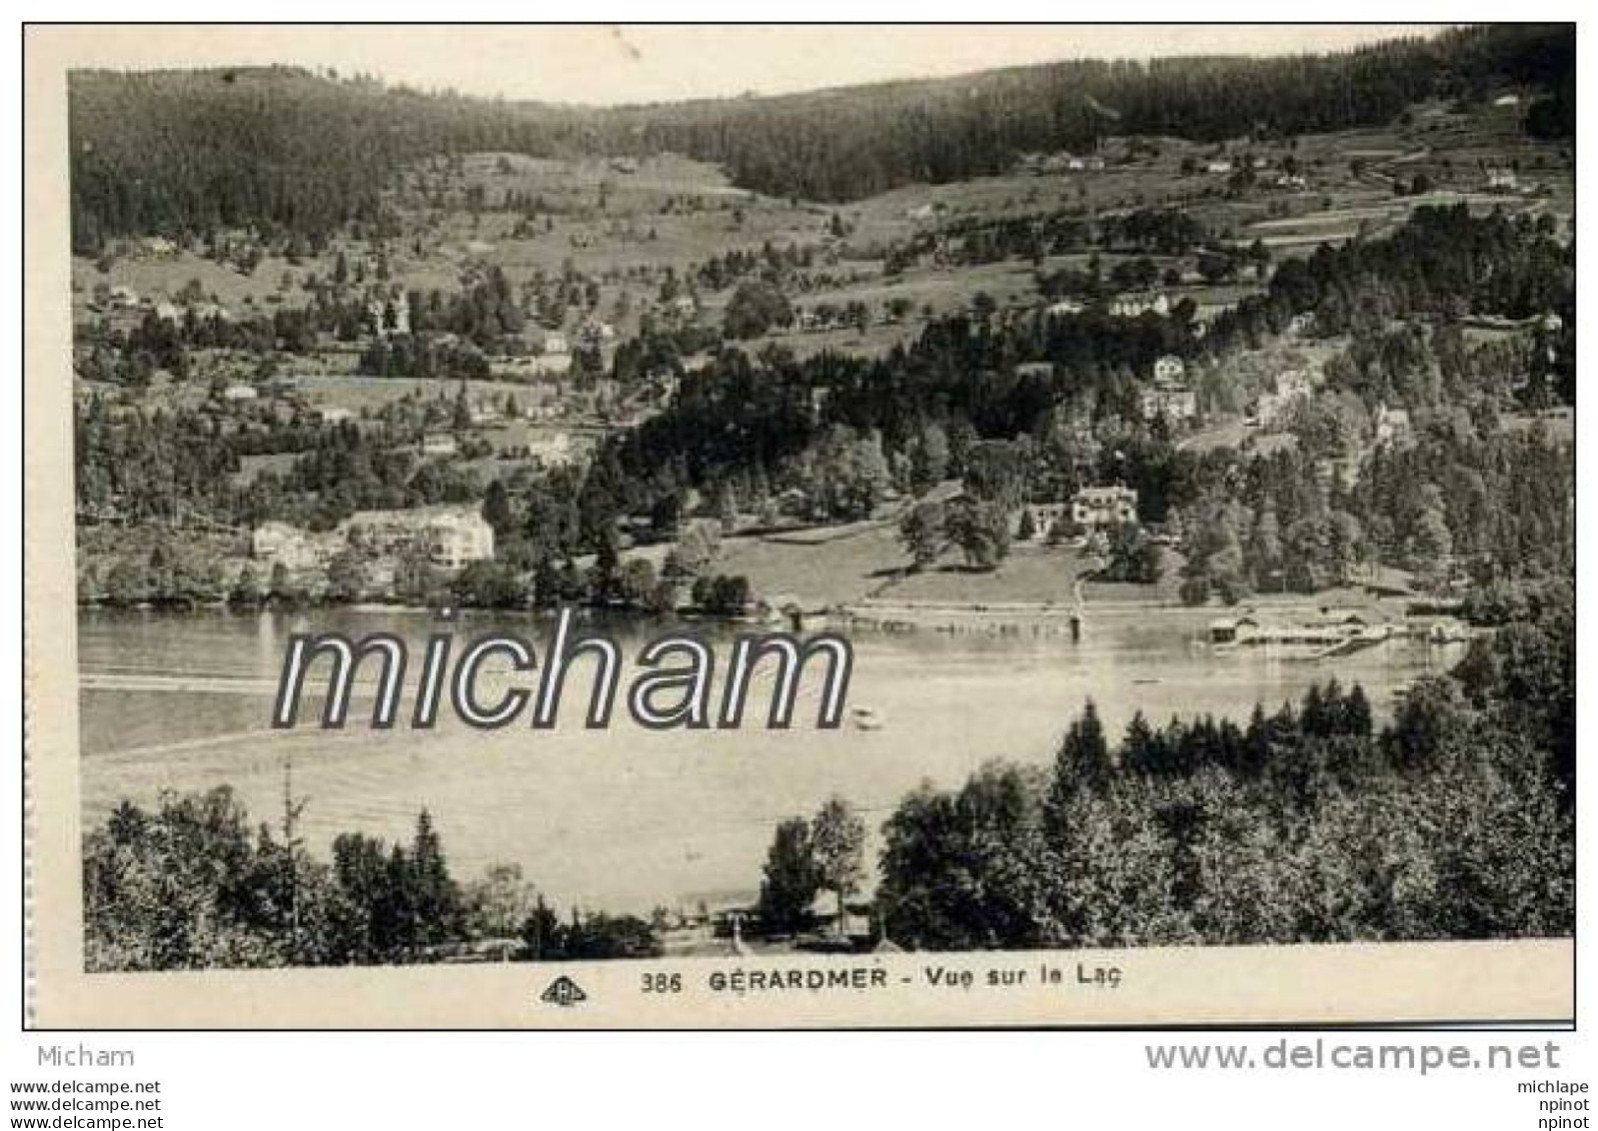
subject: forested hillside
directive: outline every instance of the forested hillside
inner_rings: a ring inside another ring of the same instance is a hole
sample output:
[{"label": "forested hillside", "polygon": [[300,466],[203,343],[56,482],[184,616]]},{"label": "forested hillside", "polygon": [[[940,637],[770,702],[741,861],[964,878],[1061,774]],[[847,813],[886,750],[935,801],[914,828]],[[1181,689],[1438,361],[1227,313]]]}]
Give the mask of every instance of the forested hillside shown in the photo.
[{"label": "forested hillside", "polygon": [[786,98],[689,106],[646,117],[642,136],[657,144],[725,165],[736,182],[761,191],[831,200],[858,198],[913,181],[945,182],[998,172],[1025,151],[1087,148],[1109,135],[1175,136],[1198,141],[1328,131],[1385,122],[1422,97],[1478,97],[1501,81],[1540,83],[1555,75],[1574,79],[1574,46],[1569,31],[1517,27],[1463,30],[1430,40],[1401,40],[1332,55],[1268,58],[1168,58],[1148,62],[1079,60],[953,79],[872,86]]},{"label": "forested hillside", "polygon": [[1324,56],[1165,59],[1153,62],[1074,61],[949,79],[883,84],[786,97],[726,100],[599,110],[425,94],[286,68],[143,73],[82,72],[71,79],[72,207],[75,249],[91,254],[116,235],[205,233],[219,226],[251,226],[321,238],[348,221],[376,221],[382,188],[405,163],[434,153],[499,150],[545,155],[674,151],[724,165],[737,184],[772,195],[851,200],[915,181],[946,182],[1003,170],[1028,151],[1086,148],[1107,135],[1173,135],[1200,141],[1333,130],[1389,121],[1410,103],[1428,97],[1478,98],[1506,83],[1546,91],[1527,113],[1527,129],[1547,135],[1570,135],[1574,126],[1574,38],[1570,27],[1508,26],[1464,30]]}]

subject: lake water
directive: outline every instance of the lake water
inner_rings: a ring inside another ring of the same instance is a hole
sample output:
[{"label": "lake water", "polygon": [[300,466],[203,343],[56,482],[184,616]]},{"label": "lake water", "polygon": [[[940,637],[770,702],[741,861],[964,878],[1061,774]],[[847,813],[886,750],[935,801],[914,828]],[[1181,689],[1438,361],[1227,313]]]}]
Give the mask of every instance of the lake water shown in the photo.
[{"label": "lake water", "polygon": [[[742,731],[650,732],[633,725],[620,703],[610,731],[588,732],[580,724],[588,683],[584,668],[573,667],[557,730],[474,731],[443,711],[436,731],[371,731],[357,699],[345,732],[269,730],[272,698],[288,635],[295,631],[394,632],[413,641],[413,663],[419,666],[420,642],[441,624],[427,613],[339,610],[311,615],[79,611],[84,819],[95,823],[123,797],[148,804],[162,792],[232,784],[256,820],[279,821],[287,762],[295,794],[307,799],[301,831],[319,854],[341,830],[405,839],[422,807],[430,809],[457,877],[470,877],[493,861],[511,861],[559,905],[620,911],[679,905],[706,893],[755,890],[774,825],[786,816],[812,814],[829,795],[840,792],[865,813],[873,834],[901,797],[924,779],[952,787],[990,758],[1046,764],[1071,717],[1091,697],[1114,735],[1139,708],[1153,719],[1209,713],[1244,721],[1257,701],[1272,708],[1328,677],[1362,684],[1380,713],[1390,710],[1394,689],[1457,660],[1461,649],[1391,643],[1330,662],[1281,659],[1254,648],[1217,656],[1204,642],[1210,611],[1091,610],[1084,637],[857,633],[849,703],[878,713],[882,729],[814,730],[814,698],[803,699],[793,731],[768,732],[760,699],[752,699]],[[452,626],[464,636],[500,631],[521,634],[542,651],[549,623],[528,616],[465,617]],[[633,651],[664,625],[612,625],[616,637]]]}]

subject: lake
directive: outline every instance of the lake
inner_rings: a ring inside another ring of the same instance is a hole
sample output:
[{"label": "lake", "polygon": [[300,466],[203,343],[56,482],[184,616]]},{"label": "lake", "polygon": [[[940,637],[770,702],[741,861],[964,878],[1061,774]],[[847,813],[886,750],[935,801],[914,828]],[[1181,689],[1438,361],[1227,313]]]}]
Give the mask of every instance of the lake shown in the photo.
[{"label": "lake", "polygon": [[[94,823],[124,797],[148,804],[162,792],[232,785],[257,821],[280,822],[287,765],[295,794],[307,800],[300,831],[319,855],[339,831],[408,838],[419,810],[430,810],[457,878],[471,878],[493,861],[519,862],[528,878],[560,906],[632,912],[689,903],[702,894],[755,890],[774,825],[785,817],[811,814],[834,792],[862,810],[874,834],[901,797],[923,780],[954,787],[990,758],[1047,765],[1060,735],[1087,699],[1094,699],[1112,736],[1140,709],[1153,720],[1207,713],[1245,721],[1257,701],[1273,707],[1330,677],[1364,686],[1380,716],[1390,712],[1395,688],[1455,663],[1464,649],[1393,642],[1330,662],[1284,659],[1257,648],[1216,655],[1205,641],[1212,610],[1090,608],[1084,638],[858,632],[849,704],[876,712],[881,729],[814,730],[814,694],[804,695],[792,731],[766,732],[762,700],[752,697],[744,730],[646,732],[619,705],[611,730],[586,731],[581,720],[590,682],[585,667],[572,668],[557,729],[476,731],[443,712],[437,730],[372,732],[358,698],[345,731],[269,729],[272,699],[288,636],[294,631],[392,632],[412,641],[413,666],[419,664],[421,641],[442,622],[424,612],[321,610],[306,614],[79,610],[83,815]],[[482,613],[452,622],[462,636],[514,632],[542,648],[549,622],[526,615]],[[666,626],[619,621],[606,627],[631,652]],[[718,626],[708,636],[726,645],[732,631]]]}]

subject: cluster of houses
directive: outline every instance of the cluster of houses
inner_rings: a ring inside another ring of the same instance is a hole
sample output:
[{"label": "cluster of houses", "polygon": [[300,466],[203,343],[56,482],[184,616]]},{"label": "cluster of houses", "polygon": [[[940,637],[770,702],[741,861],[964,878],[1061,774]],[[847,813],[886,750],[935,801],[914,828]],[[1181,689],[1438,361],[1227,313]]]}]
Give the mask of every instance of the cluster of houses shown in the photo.
[{"label": "cluster of houses", "polygon": [[494,359],[497,366],[508,371],[534,375],[563,375],[571,369],[574,351],[594,352],[613,342],[617,336],[616,328],[610,322],[589,318],[580,324],[569,334],[561,329],[545,330],[542,335],[526,334],[508,340],[509,351]]},{"label": "cluster of houses", "polygon": [[[1391,640],[1410,640],[1433,646],[1466,643],[1477,633],[1450,611],[1406,611],[1400,619],[1376,603],[1364,604],[1323,606],[1311,611],[1248,609],[1216,618],[1209,623],[1210,642],[1222,653],[1239,647],[1256,646],[1301,650],[1301,654],[1311,657],[1327,657],[1361,650]],[[1361,581],[1364,571],[1355,569],[1344,582],[1361,585],[1373,598],[1387,595],[1414,596],[1407,574],[1395,585]],[[1402,571],[1376,570],[1385,573],[1398,573]]]},{"label": "cluster of houses", "polygon": [[1018,170],[1037,176],[1065,173],[1088,172],[1101,172],[1107,167],[1103,156],[1093,155],[1078,156],[1065,152],[1051,154],[1033,153],[1023,155],[1018,163]]},{"label": "cluster of houses", "polygon": [[270,566],[283,566],[293,577],[321,572],[340,554],[350,550],[374,568],[374,585],[379,588],[392,583],[395,569],[402,563],[422,563],[449,574],[457,573],[473,562],[494,558],[494,532],[475,506],[442,505],[415,509],[358,511],[326,533],[313,532],[281,521],[266,522],[252,530],[251,556]]},{"label": "cluster of houses", "polygon": [[120,284],[98,290],[88,307],[95,311],[149,311],[162,321],[178,323],[190,316],[201,322],[215,318],[224,321],[232,320],[232,313],[220,303],[203,299],[181,303],[146,295],[142,296],[130,286]]},{"label": "cluster of houses", "polygon": [[[535,460],[547,467],[569,466],[581,460],[586,450],[567,430],[557,430],[529,434],[519,446],[523,458]],[[427,432],[421,439],[420,451],[423,456],[431,459],[450,458],[460,454],[460,442],[455,433],[443,430]]]},{"label": "cluster of houses", "polygon": [[[213,391],[213,408],[223,411],[246,411],[269,400],[285,420],[302,411],[311,413],[323,426],[332,427],[356,421],[359,415],[353,408],[335,404],[308,405],[294,378],[278,378],[259,384],[240,381],[221,385]],[[564,409],[559,395],[543,386],[531,386],[515,395],[514,402],[493,394],[469,397],[466,403],[468,421],[473,429],[507,428],[520,422],[546,425],[560,417]],[[536,459],[547,467],[571,465],[585,457],[588,447],[566,427],[525,429],[527,435],[515,437],[514,446],[523,458]],[[418,452],[426,458],[447,458],[460,454],[460,438],[450,429],[435,429],[422,435]]]},{"label": "cluster of houses", "polygon": [[[1235,158],[1223,155],[1209,159],[1201,167],[1205,174],[1215,176],[1227,176],[1242,170],[1261,172],[1271,168],[1272,160],[1264,155],[1253,154]],[[1280,171],[1271,181],[1276,187],[1299,189],[1306,188],[1308,184],[1307,178],[1289,166]]]}]

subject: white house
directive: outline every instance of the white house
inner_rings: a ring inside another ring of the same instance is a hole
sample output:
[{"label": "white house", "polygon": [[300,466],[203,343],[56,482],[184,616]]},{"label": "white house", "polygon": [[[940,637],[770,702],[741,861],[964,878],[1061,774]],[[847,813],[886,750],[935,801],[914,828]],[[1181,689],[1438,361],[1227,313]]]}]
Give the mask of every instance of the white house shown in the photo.
[{"label": "white house", "polygon": [[1140,391],[1140,409],[1144,418],[1150,420],[1162,416],[1171,421],[1187,421],[1197,416],[1196,392],[1189,386],[1179,382],[1157,382]]},{"label": "white house", "polygon": [[1316,325],[1316,320],[1314,314],[1309,312],[1304,312],[1293,315],[1288,324],[1288,332],[1297,336],[1301,336],[1314,332]]},{"label": "white house", "polygon": [[1080,489],[1071,499],[1071,514],[1074,523],[1091,530],[1137,522],[1137,493],[1134,489],[1118,486],[1093,486]]},{"label": "white house", "polygon": [[430,456],[452,456],[458,453],[458,445],[454,436],[446,432],[427,433],[422,440],[421,450],[423,455]]},{"label": "white house", "polygon": [[1125,317],[1137,317],[1149,312],[1163,316],[1169,313],[1170,305],[1168,298],[1164,293],[1150,294],[1130,294],[1118,296],[1110,302],[1108,311],[1112,316]]},{"label": "white house", "polygon": [[425,544],[429,561],[437,567],[454,572],[473,562],[493,559],[494,553],[494,530],[476,509],[460,508],[452,512],[440,513],[427,519],[424,529]]},{"label": "white house", "polygon": [[1169,383],[1181,381],[1185,374],[1185,365],[1181,358],[1174,355],[1164,355],[1157,359],[1153,367],[1153,377],[1156,383]]},{"label": "white house", "polygon": [[374,556],[390,557],[420,554],[432,565],[450,571],[458,571],[471,562],[492,559],[494,551],[494,531],[474,506],[441,505],[407,510],[356,512],[338,526],[334,533],[345,545]]},{"label": "white house", "polygon": [[531,438],[527,445],[529,454],[547,466],[563,466],[574,461],[577,455],[577,450],[569,433],[564,431],[557,431]]},{"label": "white house", "polygon": [[1140,408],[1145,420],[1163,416],[1170,420],[1188,420],[1197,415],[1196,395],[1192,387],[1184,382],[1185,366],[1182,360],[1174,355],[1163,355],[1153,365],[1153,383],[1140,391]]},{"label": "white house", "polygon": [[157,258],[169,258],[177,255],[179,248],[176,242],[169,238],[161,236],[149,236],[140,241],[140,249],[145,256]]},{"label": "white house", "polygon": [[202,301],[191,304],[190,309],[198,321],[205,321],[214,318],[225,322],[232,321],[232,315],[226,307],[218,303],[210,301]]},{"label": "white house", "polygon": [[408,302],[401,300],[388,300],[378,297],[372,299],[367,306],[367,316],[375,336],[380,338],[392,335],[404,335],[410,332]]},{"label": "white house", "polygon": [[1486,178],[1487,189],[1495,191],[1514,191],[1518,185],[1518,178],[1514,169],[1506,167],[1495,167],[1487,169]]}]

